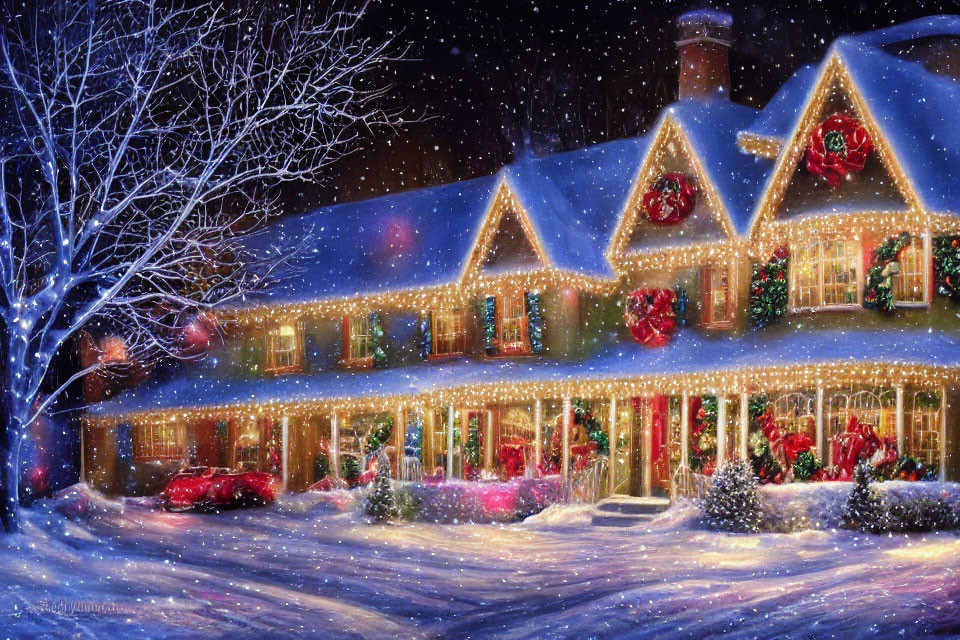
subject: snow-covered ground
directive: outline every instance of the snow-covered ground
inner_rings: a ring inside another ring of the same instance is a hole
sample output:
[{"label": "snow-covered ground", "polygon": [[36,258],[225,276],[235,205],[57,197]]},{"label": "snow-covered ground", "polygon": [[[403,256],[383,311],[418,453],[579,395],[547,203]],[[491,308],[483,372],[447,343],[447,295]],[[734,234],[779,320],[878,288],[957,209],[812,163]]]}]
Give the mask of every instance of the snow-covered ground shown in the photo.
[{"label": "snow-covered ground", "polygon": [[592,528],[585,507],[554,507],[520,525],[367,525],[343,505],[344,496],[295,496],[269,508],[211,515],[169,514],[151,510],[145,500],[110,501],[77,488],[70,497],[27,511],[25,533],[0,539],[0,634],[4,637],[140,638],[395,637],[491,638],[682,637],[912,637],[934,633],[960,633],[960,536],[952,533],[876,537],[843,531],[809,531],[793,534],[731,535],[700,530],[692,506],[677,506],[645,529]]}]

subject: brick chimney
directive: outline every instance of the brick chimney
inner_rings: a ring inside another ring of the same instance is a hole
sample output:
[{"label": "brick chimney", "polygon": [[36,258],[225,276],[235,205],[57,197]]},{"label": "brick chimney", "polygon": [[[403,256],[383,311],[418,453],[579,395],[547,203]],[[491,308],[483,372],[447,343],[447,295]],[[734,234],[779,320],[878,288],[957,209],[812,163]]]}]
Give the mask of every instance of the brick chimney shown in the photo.
[{"label": "brick chimney", "polygon": [[678,38],[676,45],[679,50],[680,71],[679,76],[679,98],[709,99],[717,97],[729,100],[730,83],[729,50],[732,44],[732,17],[727,13],[706,9],[685,13],[677,18]]}]

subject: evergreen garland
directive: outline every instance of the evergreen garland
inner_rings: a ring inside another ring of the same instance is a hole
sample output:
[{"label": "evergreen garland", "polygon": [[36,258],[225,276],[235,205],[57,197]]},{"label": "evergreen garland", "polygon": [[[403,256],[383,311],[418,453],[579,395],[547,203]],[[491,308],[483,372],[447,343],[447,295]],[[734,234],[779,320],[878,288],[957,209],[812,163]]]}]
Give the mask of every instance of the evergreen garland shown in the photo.
[{"label": "evergreen garland", "polygon": [[755,265],[752,276],[750,294],[750,324],[755,328],[763,328],[776,322],[785,314],[788,298],[788,273],[789,253],[787,247],[781,247],[775,251],[773,255],[767,263],[762,265]]},{"label": "evergreen garland", "polygon": [[814,455],[813,451],[808,450],[798,454],[793,464],[794,480],[802,482],[809,481],[819,471],[823,468],[821,463]]},{"label": "evergreen garland", "polygon": [[499,352],[496,336],[496,296],[488,295],[484,301],[484,347],[487,355],[495,355]]},{"label": "evergreen garland", "polygon": [[479,429],[471,428],[468,422],[467,429],[467,438],[464,444],[464,460],[469,462],[474,469],[478,468],[480,463],[480,450]]},{"label": "evergreen garland", "polygon": [[351,455],[345,455],[341,460],[340,466],[341,468],[341,476],[347,483],[352,484],[360,476],[360,464],[358,460]]},{"label": "evergreen garland", "polygon": [[539,354],[543,352],[543,325],[539,294],[534,292],[528,292],[526,295],[526,310],[528,321],[528,327],[529,341],[532,353]]},{"label": "evergreen garland", "polygon": [[933,248],[935,279],[938,293],[948,298],[956,303],[960,303],[960,236],[946,236],[933,238]]},{"label": "evergreen garland", "polygon": [[710,471],[713,464],[712,460],[716,454],[717,443],[718,397],[711,395],[701,397],[701,406],[695,418],[695,422],[691,432],[691,443],[689,457],[689,463],[692,471],[703,473]]},{"label": "evergreen garland", "polygon": [[393,416],[389,414],[382,414],[377,416],[370,434],[367,440],[366,453],[373,453],[377,451],[388,443],[392,433],[394,424]]},{"label": "evergreen garland", "polygon": [[418,351],[420,360],[428,360],[432,352],[432,329],[431,314],[428,312],[420,315],[418,321]]},{"label": "evergreen garland", "polygon": [[387,357],[384,348],[384,344],[385,332],[378,312],[372,312],[369,317],[370,345],[370,350],[372,354],[373,366],[376,368],[382,368],[386,366],[387,362]]},{"label": "evergreen garland", "polygon": [[597,420],[588,401],[580,399],[573,399],[572,403],[574,412],[574,424],[582,426],[589,439],[596,443],[597,451],[597,455],[607,455],[609,452],[609,434],[603,427],[599,420]]},{"label": "evergreen garland", "polygon": [[911,244],[912,239],[908,232],[902,232],[896,236],[888,238],[874,253],[872,264],[867,274],[864,292],[863,307],[870,309],[874,309],[888,314],[894,312],[895,308],[892,292],[892,276],[899,272],[899,262],[902,251]]}]

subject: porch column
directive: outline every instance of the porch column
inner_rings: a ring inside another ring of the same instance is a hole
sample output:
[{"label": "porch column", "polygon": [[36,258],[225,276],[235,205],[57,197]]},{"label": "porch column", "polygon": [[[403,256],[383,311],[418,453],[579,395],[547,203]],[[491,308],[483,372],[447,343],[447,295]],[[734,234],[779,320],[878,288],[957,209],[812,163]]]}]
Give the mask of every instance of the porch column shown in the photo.
[{"label": "porch column", "polygon": [[749,397],[746,391],[740,394],[740,411],[739,424],[740,430],[739,457],[743,460],[748,460],[749,456],[748,442],[749,436]]},{"label": "porch column", "polygon": [[642,409],[641,444],[641,492],[643,496],[651,496],[652,490],[652,397],[643,397],[641,405]]},{"label": "porch column", "polygon": [[608,491],[610,495],[613,495],[616,486],[615,469],[615,459],[617,436],[617,398],[611,397],[609,401],[609,429],[608,482],[609,486]]},{"label": "porch column", "polygon": [[281,463],[282,485],[282,492],[288,491],[290,474],[289,471],[290,448],[289,427],[289,416],[285,415],[281,417]]},{"label": "porch column", "polygon": [[483,468],[492,473],[494,466],[493,418],[493,410],[486,410],[485,414],[484,435],[484,455]]},{"label": "porch column", "polygon": [[816,450],[819,455],[821,460],[828,464],[833,464],[828,460],[829,452],[825,450],[824,428],[824,387],[818,386],[816,390],[815,441]]},{"label": "porch column", "polygon": [[900,455],[904,454],[905,437],[904,408],[903,402],[904,398],[904,389],[902,385],[895,386],[895,431],[897,448]]},{"label": "porch column", "polygon": [[435,440],[436,432],[436,410],[429,406],[427,406],[422,409],[421,453],[422,457],[422,467],[424,475],[430,474],[431,475],[436,472],[436,444]]},{"label": "porch column", "polygon": [[947,390],[946,386],[942,386],[940,392],[941,396],[940,419],[940,432],[939,479],[941,482],[946,480],[947,448]]},{"label": "porch column", "polygon": [[446,461],[446,478],[449,479],[453,478],[454,464],[453,458],[454,442],[455,406],[451,403],[448,407],[447,416],[447,439],[446,446],[447,450]]},{"label": "porch column", "polygon": [[727,416],[726,397],[717,393],[717,402],[718,406],[717,413],[717,442],[716,467],[718,470],[726,459],[726,440]]},{"label": "porch column", "polygon": [[405,442],[406,432],[405,413],[402,405],[398,405],[395,411],[395,423],[393,437],[395,450],[396,468],[394,478],[398,480],[404,480],[404,471],[403,467]]},{"label": "porch column", "polygon": [[689,463],[689,401],[690,399],[688,391],[683,391],[681,398],[681,452],[680,468],[686,468]]},{"label": "porch column", "polygon": [[329,446],[331,470],[334,481],[340,480],[339,449],[339,419],[338,412],[334,411],[331,415],[330,422],[331,429],[330,434],[330,446]]},{"label": "porch column", "polygon": [[570,397],[564,397],[562,404],[563,417],[562,420],[562,452],[561,475],[564,483],[568,482],[570,477],[570,433],[572,426],[572,402]]},{"label": "porch column", "polygon": [[534,403],[534,431],[535,437],[534,448],[535,464],[538,465],[542,463],[542,399],[537,398]]}]

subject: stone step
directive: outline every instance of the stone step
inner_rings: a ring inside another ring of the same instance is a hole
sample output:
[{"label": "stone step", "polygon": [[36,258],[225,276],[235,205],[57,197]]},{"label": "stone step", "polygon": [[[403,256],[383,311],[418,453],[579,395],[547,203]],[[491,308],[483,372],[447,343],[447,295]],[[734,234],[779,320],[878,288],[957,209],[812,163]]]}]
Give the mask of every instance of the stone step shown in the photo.
[{"label": "stone step", "polygon": [[632,514],[599,512],[592,514],[591,523],[596,526],[629,527],[653,521],[655,514]]},{"label": "stone step", "polygon": [[604,513],[639,514],[656,514],[664,511],[669,508],[670,504],[669,499],[663,498],[641,498],[625,496],[615,496],[601,501],[596,504],[596,511]]}]

